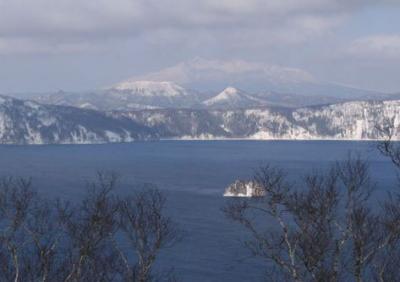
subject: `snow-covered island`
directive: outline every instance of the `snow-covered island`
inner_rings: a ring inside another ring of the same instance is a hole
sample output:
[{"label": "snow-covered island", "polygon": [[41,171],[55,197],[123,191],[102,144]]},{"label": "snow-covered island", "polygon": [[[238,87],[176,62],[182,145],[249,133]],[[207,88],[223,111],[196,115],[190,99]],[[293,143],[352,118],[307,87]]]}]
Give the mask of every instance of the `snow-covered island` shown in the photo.
[{"label": "snow-covered island", "polygon": [[237,180],[236,181],[227,187],[223,195],[225,197],[261,197],[265,196],[265,191],[260,184],[257,183],[253,181],[249,181]]}]

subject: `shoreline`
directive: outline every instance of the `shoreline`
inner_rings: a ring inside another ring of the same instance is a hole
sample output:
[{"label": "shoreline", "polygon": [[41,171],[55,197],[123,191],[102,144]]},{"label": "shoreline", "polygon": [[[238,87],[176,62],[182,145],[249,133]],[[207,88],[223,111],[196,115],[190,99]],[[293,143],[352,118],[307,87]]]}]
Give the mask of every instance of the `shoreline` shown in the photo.
[{"label": "shoreline", "polygon": [[[267,139],[245,138],[214,138],[210,139],[196,138],[161,138],[163,139],[140,140],[135,140],[127,142],[112,142],[74,143],[29,143],[25,144],[13,143],[6,143],[0,144],[0,147],[8,147],[47,146],[82,146],[99,145],[122,144],[146,143],[165,142],[165,141],[170,142],[170,141],[177,142],[215,142],[224,141],[229,142],[240,141],[263,142],[277,142],[281,141],[286,142],[376,142],[385,141],[382,139],[340,139],[326,138],[304,139]],[[392,140],[392,142],[400,142],[400,140]]]},{"label": "shoreline", "polygon": [[[307,138],[302,139],[296,138],[298,139],[290,138],[273,138],[269,139],[247,138],[224,138],[220,137],[222,138],[164,138],[157,140],[160,141],[343,141],[350,142],[348,141],[361,142],[377,142],[386,140],[384,139],[353,139],[339,138],[341,139],[335,138],[319,138],[305,139]],[[399,142],[400,140],[391,140],[394,142]]]}]

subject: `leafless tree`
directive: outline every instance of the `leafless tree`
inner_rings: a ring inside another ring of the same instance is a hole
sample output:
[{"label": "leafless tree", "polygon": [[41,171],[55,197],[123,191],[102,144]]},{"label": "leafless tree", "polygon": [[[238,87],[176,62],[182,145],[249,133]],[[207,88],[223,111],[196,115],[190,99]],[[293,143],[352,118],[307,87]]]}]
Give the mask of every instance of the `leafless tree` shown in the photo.
[{"label": "leafless tree", "polygon": [[[397,139],[400,133],[400,125],[396,124],[396,118],[392,117],[384,120],[383,124],[378,124],[376,127],[380,133],[381,141],[378,142],[378,149],[382,155],[388,157],[397,169],[400,170],[400,141]],[[376,264],[376,281],[400,281],[400,272],[398,268],[400,261],[400,248],[398,244],[398,238],[393,238],[389,243],[390,247],[380,258],[379,263]],[[389,193],[388,198],[384,203],[383,207],[385,211],[384,223],[387,230],[391,230],[388,232],[400,232],[400,191],[396,191],[392,193]],[[400,187],[400,182],[398,186]]]},{"label": "leafless tree", "polygon": [[61,208],[58,201],[54,202],[37,197],[30,207],[29,214],[24,225],[24,231],[29,239],[29,245],[25,249],[22,263],[24,271],[24,278],[20,281],[59,281],[63,277],[65,258],[65,253],[63,250],[63,225],[60,219]]},{"label": "leafless tree", "polygon": [[377,273],[389,265],[381,263],[385,253],[398,246],[398,240],[400,236],[398,210],[388,213],[392,206],[388,205],[381,211],[372,210],[370,203],[370,197],[374,186],[369,174],[368,164],[358,157],[351,157],[346,161],[338,163],[325,173],[313,173],[305,177],[302,183],[291,183],[282,170],[269,166],[263,167],[256,173],[254,181],[258,182],[266,191],[265,198],[249,199],[230,199],[224,209],[225,214],[231,219],[243,225],[251,233],[251,239],[244,243],[253,254],[266,260],[266,269],[275,271],[272,276],[275,280],[304,281],[366,281],[370,277],[376,277],[383,281],[391,281]]},{"label": "leafless tree", "polygon": [[384,120],[383,124],[376,125],[377,130],[380,134],[380,138],[382,139],[378,144],[378,149],[382,154],[390,159],[397,168],[400,168],[400,147],[399,142],[395,142],[395,138],[400,134],[400,128],[395,123],[395,116]]},{"label": "leafless tree", "polygon": [[140,282],[149,281],[153,279],[152,267],[158,254],[161,249],[170,247],[179,240],[180,234],[175,223],[164,213],[166,198],[159,190],[152,186],[147,186],[131,196],[127,197],[120,201],[120,223],[121,229],[127,240],[128,240],[130,255],[134,255],[138,258],[134,263],[130,263],[126,253],[119,251],[125,267],[124,276],[127,281],[136,281]]},{"label": "leafless tree", "polygon": [[3,178],[0,183],[0,224],[2,228],[0,233],[1,263],[2,270],[1,273],[2,279],[9,281],[20,281],[22,273],[21,264],[22,256],[22,252],[25,246],[28,242],[28,239],[24,231],[24,224],[29,213],[30,206],[35,194],[30,188],[30,181],[28,180],[20,179],[16,180],[12,178]]},{"label": "leafless tree", "polygon": [[50,202],[40,198],[32,188],[30,180],[7,178],[3,178],[0,184],[0,212],[1,216],[0,231],[1,236],[0,247],[0,265],[2,269],[0,276],[0,280],[13,281],[55,281],[58,276],[62,259],[62,255],[58,252],[62,234],[60,223],[55,206]]},{"label": "leafless tree", "polygon": [[[160,250],[173,244],[177,238],[175,224],[164,214],[165,198],[161,192],[154,187],[148,187],[126,198],[119,199],[114,192],[117,182],[117,175],[99,173],[97,181],[90,184],[83,199],[77,203],[59,200],[51,201],[43,199],[32,189],[30,180],[6,178],[0,180],[0,281],[148,281],[156,276],[152,272],[152,266]],[[126,245],[129,238],[130,253],[126,254],[120,250]],[[121,238],[124,233],[127,238]]]},{"label": "leafless tree", "polygon": [[118,203],[116,198],[113,194],[117,179],[116,174],[105,174],[99,173],[97,182],[90,184],[86,195],[79,206],[72,207],[71,209],[65,208],[63,213],[62,220],[65,230],[67,241],[68,252],[67,253],[69,271],[64,281],[113,281],[116,277],[117,273],[114,269],[119,266],[118,256],[112,245],[112,239],[118,229],[117,215],[118,209]]}]

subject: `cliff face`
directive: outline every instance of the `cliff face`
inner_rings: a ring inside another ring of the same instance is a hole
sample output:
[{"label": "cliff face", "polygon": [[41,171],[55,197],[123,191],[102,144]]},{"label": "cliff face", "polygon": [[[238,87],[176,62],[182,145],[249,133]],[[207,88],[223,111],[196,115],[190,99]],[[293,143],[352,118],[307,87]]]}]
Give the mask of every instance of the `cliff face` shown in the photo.
[{"label": "cliff face", "polygon": [[[155,110],[124,112],[114,112],[109,115],[119,118],[123,117],[152,128],[158,132],[161,137],[168,138],[198,138],[202,139],[225,138],[277,139],[305,139],[364,140],[377,139],[381,137],[376,127],[384,123],[385,119],[393,119],[396,127],[400,126],[400,99],[395,101],[365,102],[367,101],[340,103],[331,105],[296,109],[278,109],[272,108],[211,111],[207,110]],[[400,138],[400,132],[397,132],[396,137]]]},{"label": "cliff face", "polygon": [[0,96],[0,143],[5,144],[55,144],[72,143],[76,144],[87,143],[128,142],[139,139],[156,138],[156,134],[149,128],[126,119],[116,119],[108,116],[101,112],[86,110],[70,107],[43,105],[34,102],[21,100]]},{"label": "cliff face", "polygon": [[[48,105],[0,96],[0,143],[15,144],[43,144],[128,142],[136,140],[142,140],[164,138],[187,139],[207,139],[230,138],[257,139],[293,139],[309,140],[322,139],[345,140],[364,140],[377,139],[381,137],[375,126],[383,124],[386,119],[393,119],[396,127],[400,126],[400,100],[374,102],[370,101],[350,102],[321,106],[308,107],[296,109],[282,108],[263,108],[220,110],[194,109],[162,109],[107,112],[62,106]],[[394,133],[396,139],[400,140],[400,131]]]}]

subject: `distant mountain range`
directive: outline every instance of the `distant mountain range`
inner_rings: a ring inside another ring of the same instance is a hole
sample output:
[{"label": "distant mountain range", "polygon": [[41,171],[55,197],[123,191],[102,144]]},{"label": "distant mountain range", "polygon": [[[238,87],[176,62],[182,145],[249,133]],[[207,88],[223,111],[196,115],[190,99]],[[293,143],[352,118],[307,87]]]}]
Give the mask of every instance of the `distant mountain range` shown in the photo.
[{"label": "distant mountain range", "polygon": [[318,82],[306,72],[300,70],[253,64],[237,61],[229,63],[197,60],[152,74],[147,78],[175,77],[183,83],[200,81],[197,77],[205,77],[210,80],[225,74],[234,74],[226,79],[234,79],[241,85],[245,85],[242,75],[267,80],[269,87],[262,91],[249,91],[244,88],[230,86],[218,91],[197,91],[169,81],[144,80],[130,79],[100,90],[78,93],[67,93],[62,91],[50,94],[26,95],[30,100],[0,96],[0,143],[17,144],[103,143],[166,138],[181,139],[207,139],[230,138],[261,139],[305,139],[365,140],[381,138],[375,127],[385,119],[395,117],[395,122],[400,125],[400,95],[392,95]]},{"label": "distant mountain range", "polygon": [[126,111],[146,109],[219,109],[223,110],[262,107],[276,107],[295,108],[344,102],[349,101],[398,99],[400,95],[394,95],[328,82],[321,81],[305,69],[269,64],[258,61],[232,60],[218,60],[206,59],[197,57],[153,72],[133,77],[102,89],[77,93],[64,92],[35,94],[26,93],[16,97],[34,100],[42,104],[61,105],[103,111]]},{"label": "distant mountain range", "polygon": [[163,82],[140,81],[136,82],[124,82],[116,85],[108,89],[84,93],[66,93],[61,91],[53,94],[41,95],[31,97],[39,103],[70,106],[81,108],[86,108],[100,110],[123,110],[142,109],[163,108],[190,107],[199,103],[198,93],[194,91],[188,90],[172,82]]},{"label": "distant mountain range", "polygon": [[[0,144],[83,144],[117,142],[129,142],[137,140],[163,139],[217,139],[221,138],[266,139],[290,139],[313,140],[317,139],[348,140],[365,140],[381,138],[375,127],[387,118],[394,118],[396,126],[400,126],[400,100],[376,101],[356,101],[297,108],[262,106],[256,105],[259,99],[233,88],[228,88],[213,98],[203,101],[198,108],[164,108],[158,109],[114,110],[106,111],[59,105],[47,105],[35,102],[0,96]],[[180,88],[173,88],[176,93],[169,98],[192,95],[182,92]],[[147,97],[157,97],[157,93],[135,90]],[[245,108],[236,108],[236,103],[242,106],[247,103]],[[400,139],[400,132],[396,132],[396,138]]]},{"label": "distant mountain range", "polygon": [[[375,127],[386,119],[393,118],[397,126],[400,125],[400,94],[388,94],[331,83],[322,82],[305,70],[301,69],[240,60],[211,60],[196,58],[150,73],[132,78],[98,90],[77,93],[63,92],[34,94],[26,93],[15,97],[0,96],[0,143],[21,144],[101,143],[156,139],[207,139],[230,138],[259,139],[302,139],[365,140],[381,138]],[[396,136],[400,140],[400,131]]]},{"label": "distant mountain range", "polygon": [[[56,93],[40,95],[31,95],[29,98],[43,104],[71,106],[80,108],[104,111],[119,110],[124,111],[146,109],[172,108],[177,109],[181,108],[202,109],[239,109],[271,106],[278,107],[296,108],[301,107],[336,103],[355,100],[376,100],[395,99],[388,94],[384,94],[372,93],[368,91],[357,90],[360,95],[352,99],[344,98],[342,94],[334,96],[320,95],[309,95],[286,92],[263,91],[254,93],[250,93],[244,90],[233,87],[227,87],[220,92],[202,92],[185,88],[173,82],[139,81],[132,81],[128,80],[117,84],[106,89],[96,91],[80,93],[68,93],[61,91]],[[336,93],[343,93],[339,91]]]},{"label": "distant mountain range", "polygon": [[197,57],[153,72],[138,76],[132,77],[127,81],[172,81],[186,88],[192,89],[211,90],[216,95],[220,91],[228,86],[233,86],[253,94],[269,92],[274,93],[280,93],[305,96],[313,96],[332,97],[349,100],[362,98],[366,96],[378,96],[384,94],[380,92],[362,89],[358,88],[320,80],[307,70],[295,67],[270,64],[259,61],[250,61],[233,59],[229,60],[216,60]]}]

